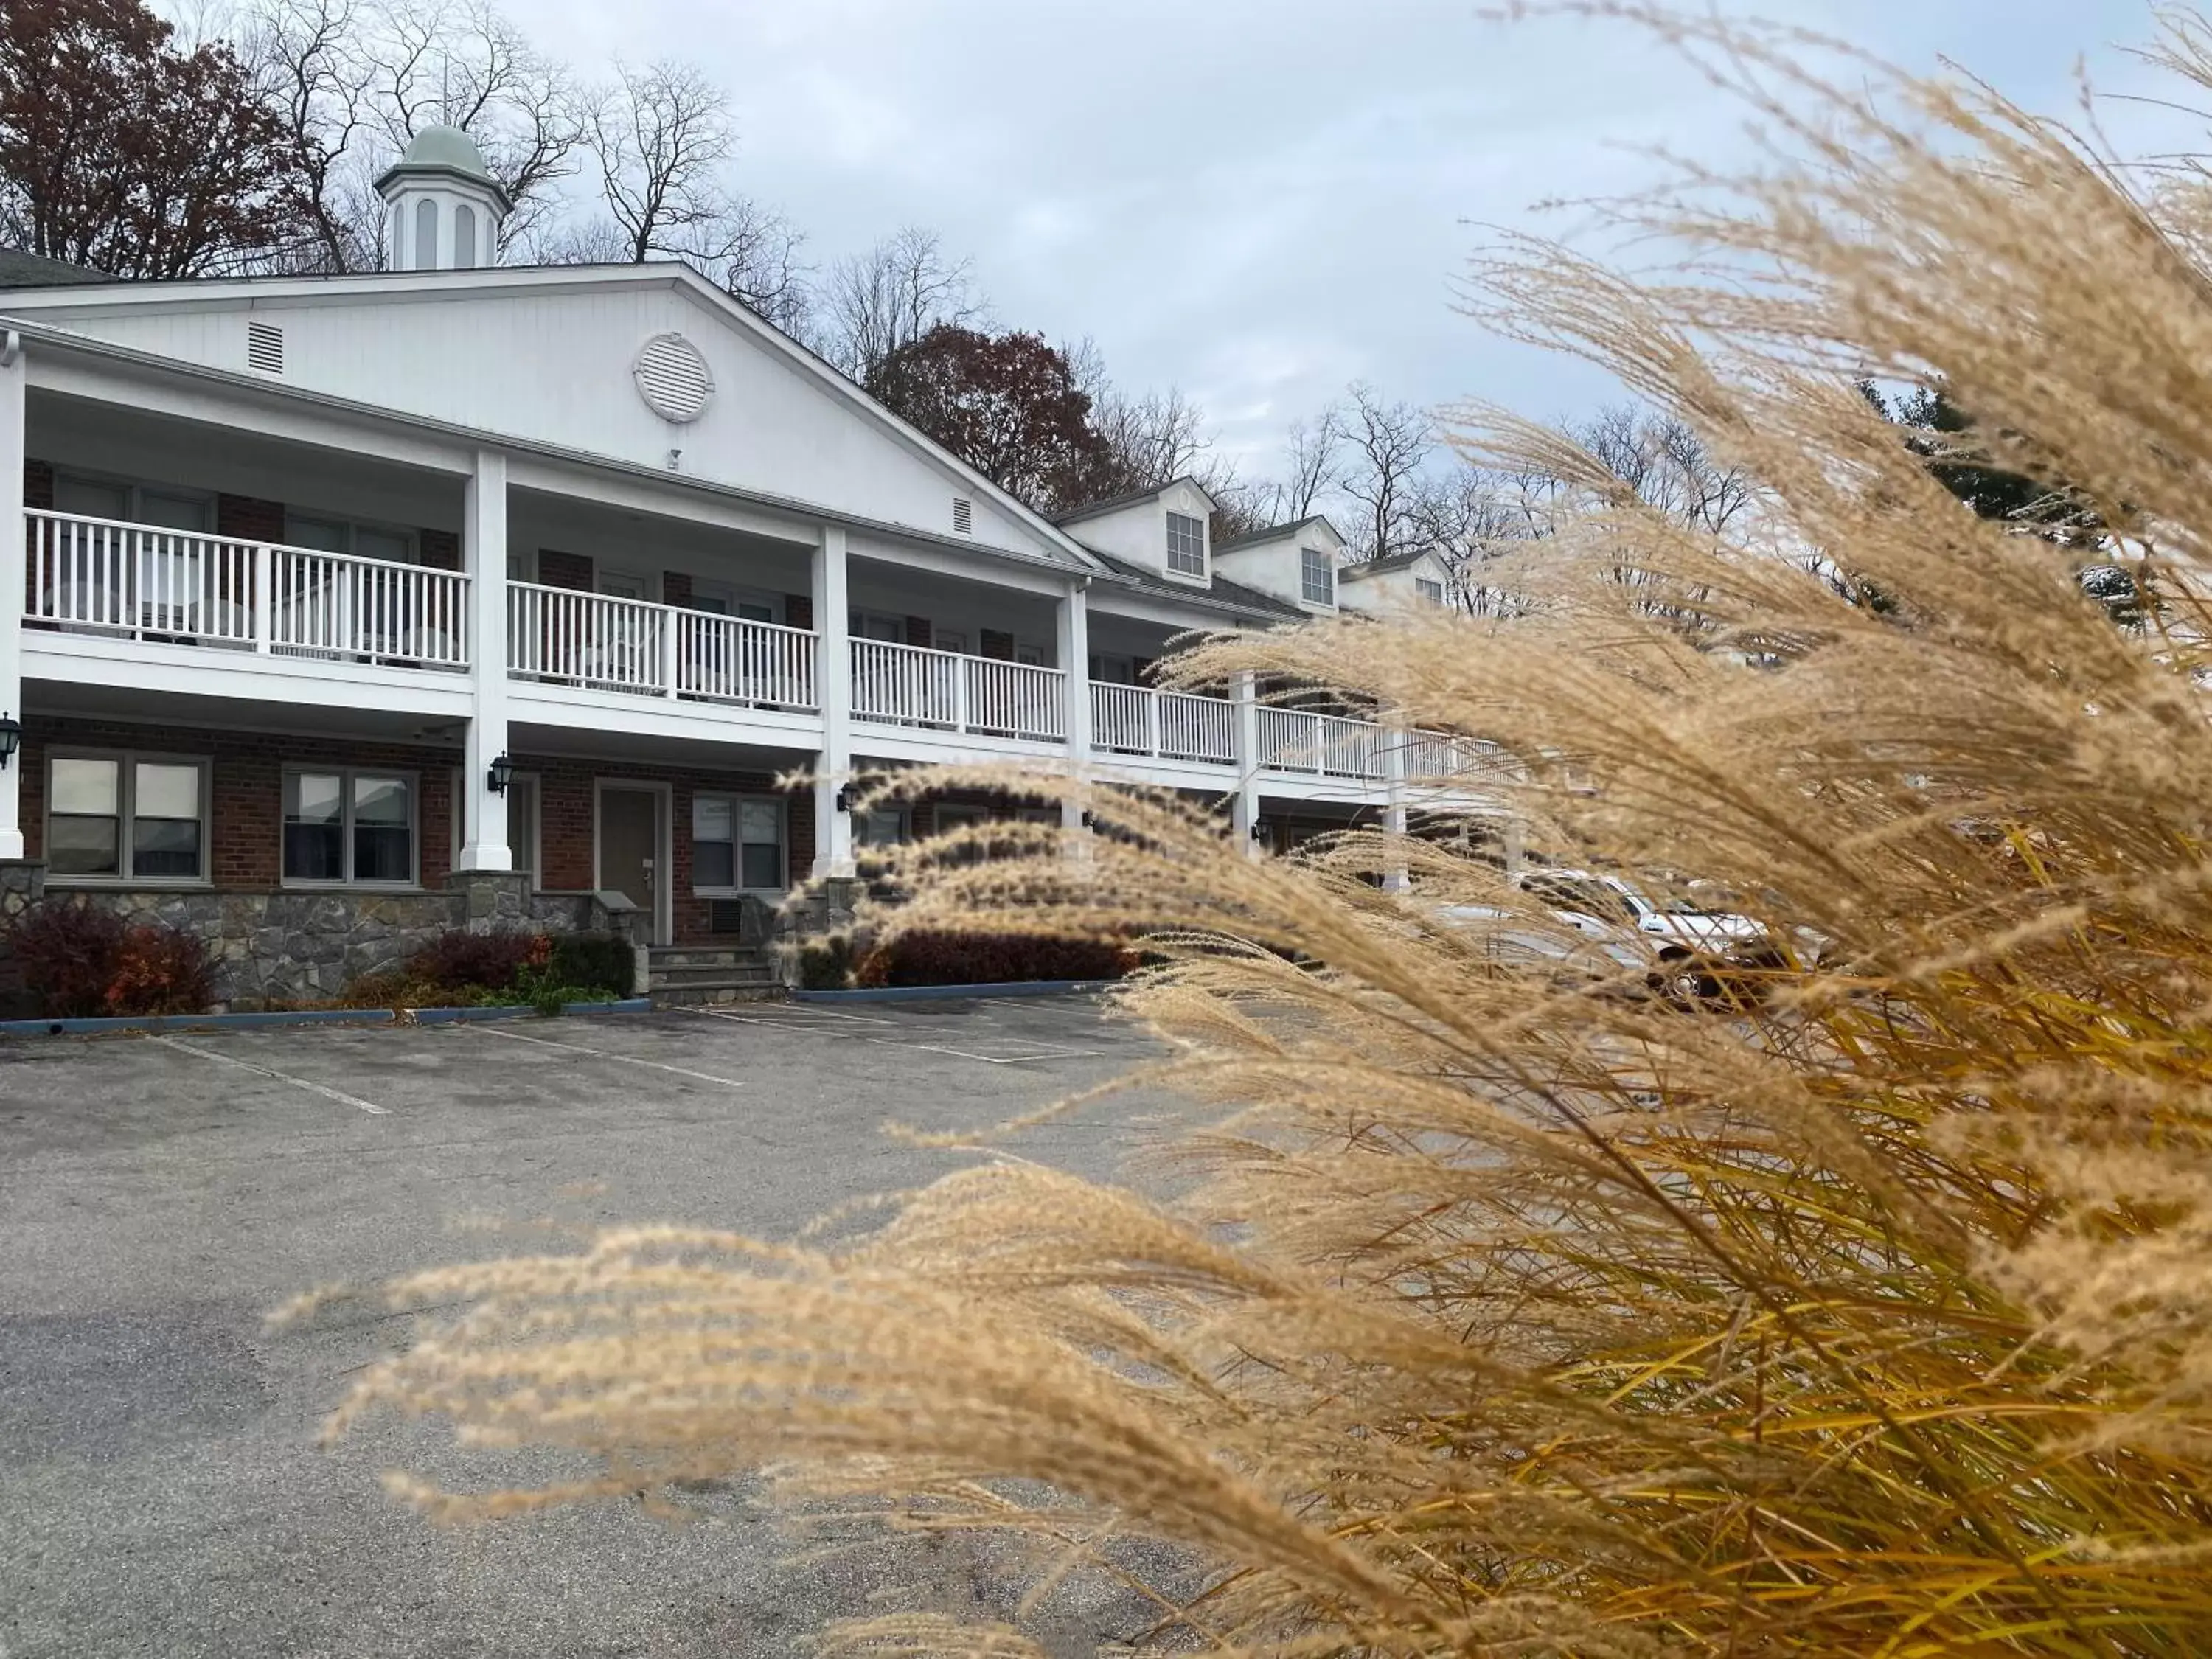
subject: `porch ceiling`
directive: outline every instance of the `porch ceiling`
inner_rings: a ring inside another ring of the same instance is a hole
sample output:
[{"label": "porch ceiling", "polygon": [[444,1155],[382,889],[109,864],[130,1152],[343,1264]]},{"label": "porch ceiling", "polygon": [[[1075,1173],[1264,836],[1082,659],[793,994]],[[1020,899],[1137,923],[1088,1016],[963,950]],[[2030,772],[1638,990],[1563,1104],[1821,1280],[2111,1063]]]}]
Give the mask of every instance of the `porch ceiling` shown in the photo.
[{"label": "porch ceiling", "polygon": [[514,752],[592,760],[619,761],[696,769],[781,773],[808,769],[815,763],[817,752],[815,749],[716,741],[697,741],[658,735],[599,731],[586,728],[547,726],[518,721],[510,725],[508,744]]},{"label": "porch ceiling", "polygon": [[323,737],[344,737],[459,746],[465,732],[465,720],[389,708],[296,702],[276,704],[263,699],[165,691],[155,702],[137,686],[47,680],[26,677],[24,695],[26,716],[94,718],[168,727],[212,727],[259,732],[287,732]]}]

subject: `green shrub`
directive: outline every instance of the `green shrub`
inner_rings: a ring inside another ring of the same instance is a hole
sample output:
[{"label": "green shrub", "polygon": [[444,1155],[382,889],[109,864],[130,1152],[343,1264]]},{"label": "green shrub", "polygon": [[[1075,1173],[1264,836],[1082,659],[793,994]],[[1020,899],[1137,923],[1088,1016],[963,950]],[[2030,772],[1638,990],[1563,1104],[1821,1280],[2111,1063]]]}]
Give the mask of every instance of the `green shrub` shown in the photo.
[{"label": "green shrub", "polygon": [[801,946],[797,952],[797,976],[799,988],[807,990],[836,990],[849,988],[854,982],[854,957],[851,940],[844,935],[835,935]]},{"label": "green shrub", "polygon": [[[549,975],[561,984],[589,991],[606,998],[623,998],[632,994],[634,968],[633,947],[625,940],[607,934],[572,934],[554,936],[548,967]],[[593,1000],[586,996],[570,1000]]]}]

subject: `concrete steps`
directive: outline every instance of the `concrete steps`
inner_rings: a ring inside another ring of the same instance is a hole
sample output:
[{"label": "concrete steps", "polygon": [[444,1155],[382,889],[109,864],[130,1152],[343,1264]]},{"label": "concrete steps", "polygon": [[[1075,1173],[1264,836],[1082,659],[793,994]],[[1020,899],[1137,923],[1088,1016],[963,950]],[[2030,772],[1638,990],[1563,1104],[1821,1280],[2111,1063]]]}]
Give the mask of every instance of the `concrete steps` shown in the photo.
[{"label": "concrete steps", "polygon": [[648,989],[655,1002],[664,1004],[703,1004],[769,999],[781,995],[782,988],[773,955],[759,947],[685,945],[653,948],[649,953]]}]

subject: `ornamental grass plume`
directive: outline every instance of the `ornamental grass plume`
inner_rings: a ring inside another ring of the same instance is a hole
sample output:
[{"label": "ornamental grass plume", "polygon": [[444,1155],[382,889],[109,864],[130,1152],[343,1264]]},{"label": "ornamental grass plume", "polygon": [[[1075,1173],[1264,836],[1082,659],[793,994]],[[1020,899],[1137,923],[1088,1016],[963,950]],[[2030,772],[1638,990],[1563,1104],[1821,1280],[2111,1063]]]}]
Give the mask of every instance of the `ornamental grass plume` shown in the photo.
[{"label": "ornamental grass plume", "polygon": [[[2074,136],[1979,90],[1850,64],[1848,93],[1806,67],[1817,42],[1643,15],[1759,113],[1767,164],[1628,210],[1694,251],[1680,268],[1633,282],[1553,247],[1512,246],[1477,265],[1468,303],[1495,325],[1595,357],[1758,482],[1757,505],[1718,537],[1656,512],[1565,441],[1487,409],[1462,414],[1468,455],[1569,480],[1556,533],[1498,562],[1521,600],[1504,621],[1437,613],[1211,639],[1176,670],[1191,685],[1245,672],[1371,702],[1396,723],[1479,736],[1493,762],[1481,776],[1413,781],[1418,817],[1447,826],[1471,789],[1534,850],[1759,922],[1770,956],[1686,1004],[1605,959],[1570,961],[1574,936],[1462,838],[1351,834],[1296,857],[1253,860],[1203,812],[1073,777],[1027,780],[1038,793],[1080,793],[1107,833],[994,824],[896,855],[915,898],[890,927],[1148,936],[1152,967],[1121,998],[1170,1048],[1145,1079],[1219,1105],[1224,1121],[1179,1148],[1195,1182],[1171,1205],[1013,1162],[970,1169],[902,1201],[882,1226],[835,1245],[634,1228],[564,1255],[429,1272],[392,1289],[404,1302],[471,1304],[458,1323],[365,1376],[347,1407],[441,1414],[489,1443],[553,1443],[601,1455],[601,1478],[555,1492],[459,1498],[398,1483],[426,1506],[461,1511],[623,1492],[775,1462],[811,1489],[892,1494],[909,1524],[1033,1539],[1050,1560],[1129,1571],[1120,1539],[1177,1540],[1215,1566],[1198,1590],[1158,1584],[1151,1643],[1171,1650],[1310,1655],[2186,1655],[2212,1652],[2212,777],[2201,587],[2212,538],[2212,189],[2187,171],[2146,189]],[[2049,482],[2075,514],[2065,533],[1974,518],[1853,380],[1943,385],[1990,463]],[[833,1632],[833,1652],[1008,1655],[1043,1651],[1020,1632],[915,1615]],[[2077,569],[2092,539],[2139,595],[2124,626],[2084,591]],[[2165,61],[2212,86],[2197,25],[2171,20]]]}]

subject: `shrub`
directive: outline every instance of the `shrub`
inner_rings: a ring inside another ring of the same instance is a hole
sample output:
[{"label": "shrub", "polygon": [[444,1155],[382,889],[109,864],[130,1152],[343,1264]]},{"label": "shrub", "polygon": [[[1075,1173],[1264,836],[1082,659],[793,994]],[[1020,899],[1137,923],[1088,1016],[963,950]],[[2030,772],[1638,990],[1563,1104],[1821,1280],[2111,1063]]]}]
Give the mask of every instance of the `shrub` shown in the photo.
[{"label": "shrub", "polygon": [[201,1012],[214,1002],[215,960],[207,945],[199,936],[163,926],[143,925],[131,928],[122,939],[116,967],[106,995],[106,1012],[117,1015],[163,1015]]},{"label": "shrub", "polygon": [[797,951],[796,975],[799,988],[807,990],[836,990],[849,988],[854,984],[854,960],[851,939],[841,933],[801,945]]},{"label": "shrub", "polygon": [[634,981],[633,947],[625,940],[606,934],[568,934],[553,936],[547,972],[556,982],[617,999],[629,996]]},{"label": "shrub", "polygon": [[126,926],[118,915],[90,905],[59,899],[47,901],[22,913],[8,929],[8,945],[41,1018],[93,1018],[111,1012],[107,998],[124,951]]},{"label": "shrub", "polygon": [[1085,939],[967,932],[918,931],[902,933],[871,951],[854,972],[854,983],[865,987],[910,987],[1068,981],[1110,981],[1123,977],[1136,967],[1135,954],[1121,944]]},{"label": "shrub", "polygon": [[410,955],[404,966],[406,975],[424,984],[456,990],[475,988],[501,990],[515,988],[526,967],[544,968],[552,948],[546,935],[511,930],[480,933],[455,931],[442,934]]}]

